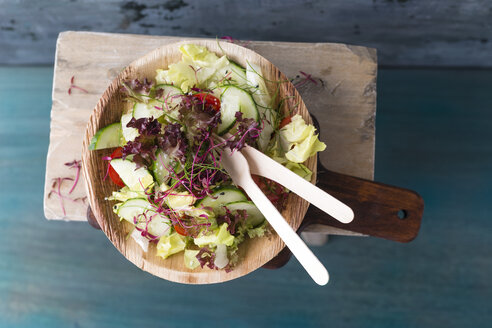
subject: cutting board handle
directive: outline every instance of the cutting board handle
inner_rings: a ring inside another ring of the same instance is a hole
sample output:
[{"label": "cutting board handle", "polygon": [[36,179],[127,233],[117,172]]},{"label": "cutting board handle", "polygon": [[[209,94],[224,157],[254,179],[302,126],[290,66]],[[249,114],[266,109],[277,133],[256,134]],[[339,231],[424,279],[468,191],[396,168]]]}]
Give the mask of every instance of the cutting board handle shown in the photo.
[{"label": "cutting board handle", "polygon": [[301,231],[306,227],[312,224],[322,224],[368,235],[400,242],[410,242],[417,236],[421,223],[424,205],[422,197],[414,191],[381,183],[333,172],[319,164],[317,186],[351,207],[355,214],[354,219],[351,223],[343,224],[311,205],[300,227]]},{"label": "cutting board handle", "polygon": [[[304,219],[299,228],[298,233],[302,232],[308,226],[314,224],[326,225],[355,232],[400,242],[410,242],[417,236],[421,223],[424,205],[422,197],[414,191],[329,171],[318,162],[317,181],[317,186],[351,207],[354,212],[354,220],[348,224],[341,223],[312,205],[308,209]],[[283,266],[287,263],[291,255],[288,249],[284,248],[278,255],[263,267],[273,269]]]},{"label": "cutting board handle", "polygon": [[[343,224],[311,205],[301,225],[299,231],[312,224],[323,224],[368,235],[401,242],[409,242],[417,236],[421,223],[424,205],[423,200],[420,195],[413,191],[351,176],[341,174],[330,171],[322,165],[318,155],[317,186],[340,200],[352,208],[356,217],[350,224]],[[321,133],[320,124],[315,116],[311,115],[315,127]]]}]

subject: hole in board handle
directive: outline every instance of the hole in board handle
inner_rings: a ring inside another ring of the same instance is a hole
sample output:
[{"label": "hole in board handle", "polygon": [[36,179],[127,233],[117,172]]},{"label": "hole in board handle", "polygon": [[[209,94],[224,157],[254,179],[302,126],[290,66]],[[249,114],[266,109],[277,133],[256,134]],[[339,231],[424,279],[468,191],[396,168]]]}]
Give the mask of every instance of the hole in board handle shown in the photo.
[{"label": "hole in board handle", "polygon": [[398,218],[403,220],[403,219],[407,218],[407,214],[408,215],[406,210],[402,209],[397,212],[397,216]]}]

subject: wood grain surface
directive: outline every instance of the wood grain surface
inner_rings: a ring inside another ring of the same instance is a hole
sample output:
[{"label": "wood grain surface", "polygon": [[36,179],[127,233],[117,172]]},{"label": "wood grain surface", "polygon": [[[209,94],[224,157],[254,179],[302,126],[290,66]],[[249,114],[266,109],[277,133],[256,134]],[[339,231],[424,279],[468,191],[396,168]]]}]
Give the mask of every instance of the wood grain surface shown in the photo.
[{"label": "wood grain surface", "polygon": [[252,1],[234,0],[203,0],[121,0],[101,1],[85,0],[69,1],[61,0],[15,1],[1,0],[0,5],[0,63],[21,64],[52,63],[57,33],[67,30],[74,30],[196,37],[232,36],[237,39],[309,42],[337,42],[369,46],[379,49],[381,65],[428,66],[469,66],[492,67],[492,13],[490,0],[407,1],[403,0],[313,0],[309,1],[287,0]]},{"label": "wood grain surface", "polygon": [[[327,144],[327,149],[321,156],[321,160],[331,170],[372,180],[374,165],[376,76],[377,72],[376,53],[374,49],[347,45],[322,43],[316,44],[276,42],[250,42],[247,46],[270,60],[295,83],[307,107],[322,123],[321,140]],[[44,202],[45,216],[49,219],[86,220],[87,203],[64,201],[67,216],[63,214],[58,197],[47,197],[52,189],[52,180],[62,176],[74,177],[74,171],[63,164],[80,158],[81,142],[86,123],[95,105],[105,89],[116,75],[133,60],[162,45],[178,41],[180,38],[76,32],[66,32],[59,35],[53,89],[53,105],[51,115],[50,145],[48,152]],[[354,234],[325,226],[311,226],[310,230],[336,234]],[[85,196],[82,179],[73,192],[73,198]],[[70,80],[73,75],[75,85],[86,89],[88,94],[76,89],[69,95]],[[303,83],[301,71],[311,74],[316,83]],[[65,195],[72,185],[65,183],[61,191]]]},{"label": "wood grain surface", "polygon": [[422,198],[417,192],[403,188],[349,176],[330,171],[320,166],[317,185],[322,189],[348,205],[354,212],[354,220],[348,224],[344,224],[324,214],[324,212],[311,205],[309,213],[303,223],[306,226],[317,223],[323,224],[372,236],[400,242],[409,242],[416,238],[420,229],[424,206],[424,202]]},{"label": "wood grain surface", "polygon": [[205,285],[188,285],[172,283],[143,272],[128,261],[115,249],[103,233],[95,230],[85,222],[46,221],[43,216],[43,195],[46,153],[48,148],[53,67],[0,67],[0,209],[0,327],[48,328],[67,327],[81,328],[148,327],[190,328],[195,327],[252,327],[313,328],[326,327],[349,328],[355,327],[378,328],[466,328],[489,327],[492,320],[490,302],[492,298],[491,221],[492,175],[492,111],[492,71],[466,70],[380,70],[378,80],[378,101],[376,163],[376,180],[418,190],[426,201],[424,218],[419,236],[407,245],[379,239],[330,236],[330,243],[312,249],[330,271],[331,282],[322,289],[312,282],[294,258],[281,269],[273,271],[260,269],[246,276],[223,284]]},{"label": "wood grain surface", "polygon": [[[258,65],[271,95],[278,95],[276,106],[282,104],[280,109],[285,113],[300,114],[307,123],[313,124],[309,113],[301,97],[293,85],[284,74],[268,60],[249,49],[227,42],[210,41],[197,39],[165,45],[147,54],[128,65],[113,81],[103,94],[89,119],[83,142],[82,161],[87,193],[92,210],[102,230],[121,253],[133,263],[143,270],[165,279],[180,283],[203,284],[222,282],[240,277],[260,267],[277,255],[285,245],[275,232],[264,238],[248,239],[240,245],[238,252],[240,260],[232,272],[202,268],[190,269],[185,266],[182,253],[175,254],[166,259],[157,256],[157,250],[154,244],[150,245],[148,252],[143,252],[142,248],[131,238],[127,237],[132,229],[132,225],[122,221],[113,211],[113,203],[105,199],[115,190],[115,185],[108,179],[104,181],[107,164],[101,152],[88,150],[89,144],[98,130],[112,123],[119,122],[122,114],[130,110],[132,104],[125,100],[125,95],[121,90],[122,83],[129,80],[149,78],[153,80],[157,69],[167,69],[170,64],[180,61],[182,56],[179,47],[186,42],[204,46],[219,56],[223,55],[244,67],[248,67],[249,63]],[[307,201],[290,192],[287,201],[287,207],[281,212],[295,231],[300,226],[309,205]],[[313,173],[312,182],[316,182],[316,157],[311,157],[304,163]]]}]

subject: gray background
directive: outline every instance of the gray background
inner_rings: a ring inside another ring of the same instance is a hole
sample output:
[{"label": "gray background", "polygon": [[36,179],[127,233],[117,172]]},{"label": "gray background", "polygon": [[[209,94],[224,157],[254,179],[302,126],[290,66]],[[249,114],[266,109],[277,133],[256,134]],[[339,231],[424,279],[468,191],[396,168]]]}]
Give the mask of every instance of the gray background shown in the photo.
[{"label": "gray background", "polygon": [[208,0],[129,1],[113,0],[104,1],[90,0],[61,1],[63,0],[16,1],[0,0],[0,64],[51,64],[54,58],[55,44],[58,33],[65,30],[75,30],[163,35],[220,37],[229,36],[240,39],[284,41],[329,42],[340,42],[378,48],[379,63],[384,66],[465,66],[492,67],[492,1],[482,0],[415,1],[407,0],[340,0],[324,1],[258,0]]}]

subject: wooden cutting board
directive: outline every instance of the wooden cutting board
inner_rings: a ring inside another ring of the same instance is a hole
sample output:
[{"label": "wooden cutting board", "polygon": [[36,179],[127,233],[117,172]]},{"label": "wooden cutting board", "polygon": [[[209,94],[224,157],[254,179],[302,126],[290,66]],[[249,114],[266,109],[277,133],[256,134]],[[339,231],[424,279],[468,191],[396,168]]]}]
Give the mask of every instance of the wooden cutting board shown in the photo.
[{"label": "wooden cutting board", "polygon": [[[309,111],[316,116],[321,126],[321,139],[328,147],[321,155],[321,162],[330,170],[369,179],[373,179],[374,163],[377,59],[375,49],[363,47],[329,43],[299,43],[232,40],[261,54],[277,66],[297,87]],[[44,202],[45,217],[50,220],[86,221],[87,204],[82,173],[75,187],[77,168],[65,164],[81,159],[82,138],[89,116],[100,97],[112,80],[124,67],[137,58],[162,45],[190,38],[68,31],[60,34],[57,41],[53,84],[50,141],[47,157]],[[323,226],[313,226],[308,230],[334,234],[355,234],[335,228]]]}]

